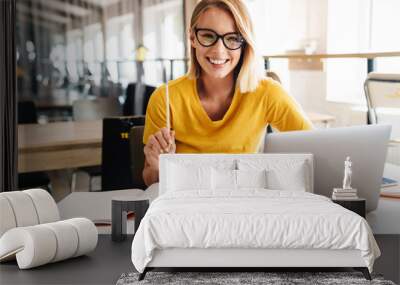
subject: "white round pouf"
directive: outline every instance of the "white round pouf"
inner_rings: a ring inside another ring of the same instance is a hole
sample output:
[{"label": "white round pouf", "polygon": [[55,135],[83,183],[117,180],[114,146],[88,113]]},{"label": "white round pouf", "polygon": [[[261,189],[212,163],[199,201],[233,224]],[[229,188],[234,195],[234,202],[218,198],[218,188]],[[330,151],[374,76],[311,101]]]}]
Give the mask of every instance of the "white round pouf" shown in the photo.
[{"label": "white round pouf", "polygon": [[8,231],[2,236],[0,246],[0,257],[4,257],[5,253],[11,257],[16,255],[17,262],[20,269],[26,269],[42,265],[51,262],[56,253],[57,245],[56,237],[51,229],[37,225],[28,227],[15,228]]},{"label": "white round pouf", "polygon": [[32,200],[29,195],[21,191],[14,191],[10,192],[6,192],[0,193],[9,201],[14,213],[17,227],[22,227],[35,225],[39,223],[37,213],[34,205]]},{"label": "white round pouf", "polygon": [[60,217],[57,205],[54,200],[48,192],[42,189],[29,189],[31,190],[7,192],[0,193],[0,262],[16,259],[20,269],[27,269],[85,254],[95,249],[98,241],[98,233],[97,229],[92,221],[86,218],[78,218],[62,221],[57,221]]},{"label": "white round pouf", "polygon": [[52,196],[46,191],[42,189],[31,189],[23,191],[23,192],[30,196],[34,204],[39,220],[39,224],[49,223],[59,221],[60,217],[58,209],[56,204]]},{"label": "white round pouf", "polygon": [[75,227],[77,231],[79,240],[78,244],[78,248],[73,258],[87,253],[95,249],[97,245],[98,239],[98,232],[96,227],[93,222],[88,219],[84,218],[72,218],[74,219],[65,220],[64,222],[68,223]]},{"label": "white round pouf", "polygon": [[10,203],[7,198],[3,196],[0,193],[0,238],[6,232],[10,229],[14,228],[18,225],[16,225],[16,221],[14,213]]},{"label": "white round pouf", "polygon": [[72,225],[68,223],[63,221],[45,224],[44,223],[43,227],[47,227],[53,231],[56,237],[57,241],[57,249],[55,257],[50,262],[55,262],[73,257],[78,250],[78,246],[79,240],[78,233]]}]

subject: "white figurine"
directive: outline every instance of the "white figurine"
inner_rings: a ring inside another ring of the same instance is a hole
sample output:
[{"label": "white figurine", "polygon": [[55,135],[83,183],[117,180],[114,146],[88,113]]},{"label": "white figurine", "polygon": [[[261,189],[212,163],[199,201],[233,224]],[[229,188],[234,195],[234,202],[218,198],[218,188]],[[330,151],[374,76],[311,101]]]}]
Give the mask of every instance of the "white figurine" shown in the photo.
[{"label": "white figurine", "polygon": [[352,169],[352,163],[350,159],[350,157],[347,157],[345,162],[344,163],[345,167],[344,171],[343,188],[344,189],[352,189],[351,185]]}]

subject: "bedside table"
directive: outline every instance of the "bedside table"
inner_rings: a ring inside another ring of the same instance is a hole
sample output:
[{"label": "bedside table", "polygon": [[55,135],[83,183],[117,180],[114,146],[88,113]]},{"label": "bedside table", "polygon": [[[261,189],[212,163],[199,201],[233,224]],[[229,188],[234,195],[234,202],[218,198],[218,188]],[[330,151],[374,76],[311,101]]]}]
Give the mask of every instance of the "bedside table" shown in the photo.
[{"label": "bedside table", "polygon": [[356,199],[346,200],[332,199],[333,202],[340,205],[345,208],[354,212],[365,218],[366,214],[366,199],[362,198],[358,198]]},{"label": "bedside table", "polygon": [[141,197],[133,196],[122,196],[118,197],[112,197],[112,241],[121,241],[125,240],[127,235],[126,233],[127,219],[127,215],[128,211],[133,211],[135,215],[135,228],[134,233],[136,234],[138,228],[140,223],[146,212],[149,206],[149,199]]}]

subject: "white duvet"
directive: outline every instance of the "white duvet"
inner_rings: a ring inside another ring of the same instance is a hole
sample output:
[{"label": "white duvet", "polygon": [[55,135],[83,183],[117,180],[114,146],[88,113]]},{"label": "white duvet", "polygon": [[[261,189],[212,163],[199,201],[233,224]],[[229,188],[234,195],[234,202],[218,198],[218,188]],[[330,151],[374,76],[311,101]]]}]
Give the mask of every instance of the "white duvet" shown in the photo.
[{"label": "white duvet", "polygon": [[248,189],[239,191],[214,193],[208,195],[204,192],[190,191],[166,193],[154,200],[141,223],[132,243],[132,262],[138,271],[142,272],[148,263],[152,260],[154,249],[177,248],[257,248],[322,249],[359,249],[371,273],[374,261],[380,254],[380,252],[367,221],[354,213],[341,207],[325,197],[305,192],[285,191],[258,189]]}]

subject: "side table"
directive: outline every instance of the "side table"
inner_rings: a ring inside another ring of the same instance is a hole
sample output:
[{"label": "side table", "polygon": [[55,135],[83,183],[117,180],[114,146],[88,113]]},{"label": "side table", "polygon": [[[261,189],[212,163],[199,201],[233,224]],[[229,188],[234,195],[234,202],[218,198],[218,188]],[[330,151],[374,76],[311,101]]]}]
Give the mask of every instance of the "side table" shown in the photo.
[{"label": "side table", "polygon": [[358,214],[364,218],[366,217],[366,199],[362,198],[358,198],[356,199],[346,200],[332,199],[333,202],[338,204],[345,208],[354,212]]},{"label": "side table", "polygon": [[135,227],[134,232],[136,233],[140,223],[146,212],[149,206],[149,200],[145,198],[141,198],[129,196],[123,196],[119,197],[112,197],[112,241],[122,241],[126,239],[127,215],[128,211],[134,212],[135,216]]}]

